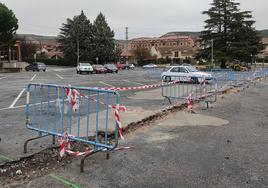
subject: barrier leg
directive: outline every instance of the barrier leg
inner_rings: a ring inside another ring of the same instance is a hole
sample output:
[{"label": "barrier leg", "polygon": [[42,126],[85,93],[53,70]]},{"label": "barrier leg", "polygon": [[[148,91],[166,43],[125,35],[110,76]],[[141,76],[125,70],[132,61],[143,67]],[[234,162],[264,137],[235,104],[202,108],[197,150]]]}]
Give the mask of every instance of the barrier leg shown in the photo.
[{"label": "barrier leg", "polygon": [[165,97],[163,103],[164,106],[165,102],[166,98],[171,106],[172,103],[171,100],[169,97]]},{"label": "barrier leg", "polygon": [[52,139],[52,144],[55,145],[55,136],[53,134]]},{"label": "barrier leg", "polygon": [[25,141],[24,146],[24,153],[27,153],[27,146],[29,142],[34,140],[48,136],[50,135],[42,135],[44,136],[40,136],[29,139]]},{"label": "barrier leg", "polygon": [[81,159],[80,166],[80,172],[84,172],[84,162],[86,158],[95,153],[96,152],[92,152],[87,154]]},{"label": "barrier leg", "polygon": [[107,149],[106,156],[106,160],[109,160],[110,156],[109,149]]}]

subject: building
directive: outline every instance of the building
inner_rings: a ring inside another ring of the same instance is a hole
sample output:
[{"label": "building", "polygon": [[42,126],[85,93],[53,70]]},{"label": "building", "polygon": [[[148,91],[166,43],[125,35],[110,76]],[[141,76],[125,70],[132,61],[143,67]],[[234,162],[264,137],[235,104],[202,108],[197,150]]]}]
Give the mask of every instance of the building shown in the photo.
[{"label": "building", "polygon": [[138,48],[142,48],[148,50],[153,58],[158,59],[171,59],[172,62],[181,62],[187,59],[192,59],[194,56],[196,52],[197,48],[196,48],[194,39],[190,36],[185,36],[169,35],[167,36],[163,35],[165,36],[152,38],[146,37],[138,38],[128,41],[128,48],[123,50],[122,56],[126,56],[126,55],[130,58],[136,57],[135,56],[135,52]]},{"label": "building", "polygon": [[10,47],[6,46],[7,47],[1,47],[0,50],[0,67],[10,68],[11,67],[17,67],[17,64],[22,61],[21,50],[21,45],[20,41],[16,41],[14,45]]},{"label": "building", "polygon": [[262,55],[265,57],[263,58],[268,58],[268,37],[264,38],[262,38],[262,42],[265,46],[265,50],[264,48]]}]

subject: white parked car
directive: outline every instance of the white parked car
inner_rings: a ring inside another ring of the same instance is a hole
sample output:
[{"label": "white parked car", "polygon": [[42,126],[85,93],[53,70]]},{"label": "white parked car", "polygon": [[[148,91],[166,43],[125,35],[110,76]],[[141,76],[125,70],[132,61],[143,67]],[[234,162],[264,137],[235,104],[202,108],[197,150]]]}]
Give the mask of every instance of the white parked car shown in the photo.
[{"label": "white parked car", "polygon": [[144,65],[143,68],[156,68],[158,66],[154,64],[146,64],[148,65]]},{"label": "white parked car", "polygon": [[161,78],[163,81],[168,82],[176,80],[182,81],[195,83],[199,83],[205,80],[208,82],[212,80],[212,75],[208,73],[199,71],[194,67],[192,66],[172,66],[166,71],[165,71],[161,74]]},{"label": "white parked car", "polygon": [[80,73],[86,72],[87,74],[92,73],[93,73],[93,67],[88,63],[80,63],[77,65],[76,72],[77,70],[77,74],[82,74]]}]

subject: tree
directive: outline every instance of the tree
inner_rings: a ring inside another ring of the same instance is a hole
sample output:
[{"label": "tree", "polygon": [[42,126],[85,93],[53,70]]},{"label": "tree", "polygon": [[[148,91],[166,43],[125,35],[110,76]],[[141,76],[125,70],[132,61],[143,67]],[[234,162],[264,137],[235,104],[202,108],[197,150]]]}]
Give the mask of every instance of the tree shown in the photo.
[{"label": "tree", "polygon": [[13,41],[17,28],[18,30],[18,21],[15,15],[12,11],[13,10],[8,9],[4,4],[0,3],[0,46],[8,46],[14,42],[14,39]]},{"label": "tree", "polygon": [[209,17],[205,22],[205,30],[201,32],[200,41],[202,48],[197,54],[197,58],[209,60],[212,59],[212,45],[214,52],[214,58],[217,62],[221,62],[221,66],[224,67],[227,60],[236,59],[247,61],[252,56],[254,56],[261,51],[263,47],[260,42],[260,38],[257,32],[253,26],[255,22],[252,20],[252,16],[250,11],[242,11],[238,8],[240,4],[233,1],[235,0],[213,0],[211,7],[208,11],[202,12]]},{"label": "tree", "polygon": [[27,59],[33,58],[33,53],[34,55],[37,51],[37,47],[36,44],[32,43],[31,41],[27,41],[26,37],[24,36],[20,38],[17,39],[20,40],[21,44],[21,51],[22,59],[28,58]]},{"label": "tree", "polygon": [[73,62],[87,61],[92,60],[93,56],[93,44],[92,25],[85,15],[83,11],[81,11],[81,14],[77,16],[74,16],[73,19],[67,19],[66,23],[64,23],[58,36],[58,40],[62,47],[62,49],[65,55],[65,59],[66,59],[72,64],[76,64]]},{"label": "tree", "polygon": [[146,60],[150,60],[154,57],[152,57],[150,51],[147,49],[143,47],[139,46],[136,46],[138,47],[134,50],[134,54],[137,60],[139,65],[143,65],[144,61]]},{"label": "tree", "polygon": [[101,13],[99,13],[99,14],[94,22],[93,28],[94,44],[94,53],[95,57],[98,57],[99,62],[102,63],[108,62],[113,60],[116,55],[115,52],[116,52],[116,48],[114,36],[114,33],[108,25],[108,24],[106,21],[105,16]]}]

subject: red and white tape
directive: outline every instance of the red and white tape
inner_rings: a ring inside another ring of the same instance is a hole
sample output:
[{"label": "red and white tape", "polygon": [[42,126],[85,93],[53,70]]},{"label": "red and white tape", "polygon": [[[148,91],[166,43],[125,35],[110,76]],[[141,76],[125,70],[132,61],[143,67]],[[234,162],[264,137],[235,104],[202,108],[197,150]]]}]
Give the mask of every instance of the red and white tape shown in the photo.
[{"label": "red and white tape", "polygon": [[178,80],[173,81],[168,83],[162,84],[164,83],[155,84],[147,85],[132,87],[91,87],[92,89],[105,90],[120,91],[136,90],[149,89],[165,86],[170,85],[177,83],[178,83]]}]

